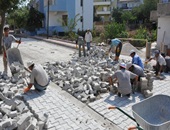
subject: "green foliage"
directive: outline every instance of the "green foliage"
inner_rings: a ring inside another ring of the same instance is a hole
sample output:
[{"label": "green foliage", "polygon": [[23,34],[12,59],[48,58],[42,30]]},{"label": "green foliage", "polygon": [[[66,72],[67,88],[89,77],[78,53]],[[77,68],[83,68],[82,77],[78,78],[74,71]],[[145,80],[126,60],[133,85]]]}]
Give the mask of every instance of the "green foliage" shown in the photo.
[{"label": "green foliage", "polygon": [[29,11],[28,8],[24,7],[20,9],[17,9],[13,12],[9,13],[8,18],[7,16],[7,20],[8,24],[13,25],[18,28],[25,28],[26,26],[26,24],[25,24],[27,21]]},{"label": "green foliage", "polygon": [[132,22],[136,21],[137,17],[132,14],[132,11],[123,11],[122,15],[121,16],[122,21],[124,21],[126,23],[134,23]]},{"label": "green foliage", "polygon": [[44,14],[38,11],[32,7],[31,7],[29,11],[28,18],[26,25],[26,28],[27,30],[33,32],[31,31],[36,31],[34,30],[42,27],[42,21],[44,18]]},{"label": "green foliage", "polygon": [[147,29],[142,27],[141,25],[140,27],[137,31],[135,36],[134,37],[134,38],[139,39],[147,39],[147,33],[148,35],[147,30]]},{"label": "green foliage", "polygon": [[67,21],[61,20],[59,18],[59,22],[61,22],[65,27],[65,34],[69,36],[69,38],[73,39],[77,39],[75,38],[77,37],[74,31],[76,26],[77,26],[78,21],[80,21],[81,17],[78,16],[81,14],[77,14],[74,18],[70,19],[65,20]]},{"label": "green foliage", "polygon": [[105,37],[104,33],[101,33],[100,36],[100,40],[102,43],[105,39]]},{"label": "green foliage", "polygon": [[123,22],[121,17],[122,13],[122,11],[123,10],[114,8],[112,12],[112,16],[115,22],[120,23],[122,23]]},{"label": "green foliage", "polygon": [[113,39],[111,38],[116,38],[117,37],[118,38],[124,36],[125,37],[129,37],[127,35],[125,36],[123,35],[127,34],[125,25],[124,24],[120,24],[115,22],[112,22],[112,23],[105,26],[105,37],[108,38]]}]

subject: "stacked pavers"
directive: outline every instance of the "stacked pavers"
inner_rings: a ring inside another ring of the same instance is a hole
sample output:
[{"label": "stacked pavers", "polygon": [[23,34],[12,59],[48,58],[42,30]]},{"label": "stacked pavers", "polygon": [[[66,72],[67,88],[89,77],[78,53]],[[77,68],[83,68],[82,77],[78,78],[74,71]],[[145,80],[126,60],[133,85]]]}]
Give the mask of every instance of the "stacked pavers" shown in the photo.
[{"label": "stacked pavers", "polygon": [[46,127],[47,120],[47,116],[45,115],[36,115],[29,105],[25,102],[22,94],[23,88],[25,86],[25,82],[24,79],[20,79],[16,84],[12,84],[10,79],[9,77],[6,79],[0,79],[0,130],[8,129],[9,130],[17,129],[18,130],[42,130],[45,125]]}]

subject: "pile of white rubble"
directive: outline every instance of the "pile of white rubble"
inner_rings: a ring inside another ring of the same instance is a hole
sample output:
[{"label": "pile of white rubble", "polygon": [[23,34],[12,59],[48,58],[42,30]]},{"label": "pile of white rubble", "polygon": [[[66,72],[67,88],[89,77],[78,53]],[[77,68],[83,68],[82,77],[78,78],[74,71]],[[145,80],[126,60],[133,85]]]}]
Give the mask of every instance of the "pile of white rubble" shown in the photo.
[{"label": "pile of white rubble", "polygon": [[38,115],[33,111],[31,107],[26,101],[26,100],[23,95],[23,88],[27,86],[26,76],[27,78],[27,76],[25,72],[19,63],[13,63],[11,67],[12,72],[15,72],[12,78],[8,77],[4,78],[1,74],[0,79],[0,130],[41,130],[45,127],[47,126],[48,120],[47,122],[48,117],[47,114]]},{"label": "pile of white rubble", "polygon": [[[102,49],[99,47],[94,46],[88,53],[88,57],[76,57],[79,55],[76,53],[74,54],[72,60],[66,63],[67,62],[62,62],[46,63],[44,66],[45,70],[46,69],[50,76],[53,82],[54,82],[62,88],[62,89],[67,91],[77,98],[81,101],[83,102],[94,101],[100,93],[105,93],[109,91],[107,90],[110,90],[114,93],[118,92],[117,91],[116,86],[110,86],[108,82],[108,77],[113,75],[115,71],[119,69],[119,63],[115,62],[106,55],[105,54],[106,51]],[[147,86],[149,86],[149,90],[146,86],[144,83],[140,84],[145,86],[145,88],[142,87],[142,93],[148,97],[152,94],[148,91],[151,90],[151,83],[153,86],[153,81],[149,80],[147,83]],[[125,60],[124,60],[120,60],[120,62],[130,62]],[[113,55],[110,57],[114,57]],[[144,81],[144,77],[142,80]]]}]

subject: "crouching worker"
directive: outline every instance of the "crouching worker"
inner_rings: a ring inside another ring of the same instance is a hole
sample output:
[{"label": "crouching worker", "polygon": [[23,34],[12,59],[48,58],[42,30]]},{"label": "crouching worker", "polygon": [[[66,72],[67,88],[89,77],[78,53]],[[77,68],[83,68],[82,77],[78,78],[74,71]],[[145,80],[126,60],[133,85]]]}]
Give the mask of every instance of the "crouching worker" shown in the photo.
[{"label": "crouching worker", "polygon": [[134,93],[135,90],[140,91],[140,88],[137,87],[140,85],[138,85],[140,81],[140,78],[145,76],[144,73],[143,69],[139,66],[135,64],[129,63],[128,62],[126,66],[127,70],[128,70],[133,73],[137,75],[138,75],[138,80],[137,84],[134,85],[134,83],[137,83],[133,80],[131,80],[131,83],[133,87],[132,88]]},{"label": "crouching worker", "polygon": [[24,93],[28,92],[34,84],[35,89],[39,91],[41,91],[46,90],[46,89],[50,82],[50,80],[46,72],[40,64],[34,64],[34,62],[32,61],[30,62],[28,62],[27,65],[29,69],[30,71],[31,69],[30,82],[28,85],[29,86],[24,89]]},{"label": "crouching worker", "polygon": [[121,97],[121,95],[125,95],[129,97],[130,97],[130,95],[132,91],[131,83],[130,79],[135,79],[136,83],[138,79],[138,76],[135,74],[127,70],[126,69],[126,65],[125,63],[121,63],[120,66],[120,70],[117,70],[115,73],[112,77],[109,77],[113,79],[113,82],[117,80],[118,80],[118,96]]}]

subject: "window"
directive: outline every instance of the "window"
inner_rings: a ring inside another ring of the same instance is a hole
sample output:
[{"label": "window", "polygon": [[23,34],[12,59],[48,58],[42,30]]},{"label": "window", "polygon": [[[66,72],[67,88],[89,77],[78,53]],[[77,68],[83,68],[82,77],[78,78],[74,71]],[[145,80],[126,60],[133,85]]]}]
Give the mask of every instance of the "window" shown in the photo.
[{"label": "window", "polygon": [[82,8],[83,4],[83,0],[80,0],[80,5]]},{"label": "window", "polygon": [[63,23],[62,21],[62,26],[67,26],[68,22],[68,15],[62,15],[62,19]]}]

